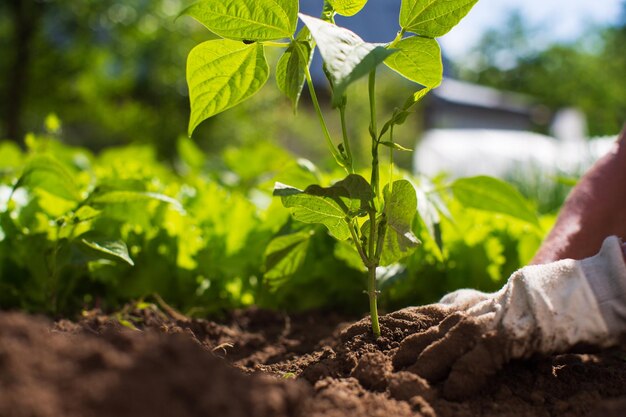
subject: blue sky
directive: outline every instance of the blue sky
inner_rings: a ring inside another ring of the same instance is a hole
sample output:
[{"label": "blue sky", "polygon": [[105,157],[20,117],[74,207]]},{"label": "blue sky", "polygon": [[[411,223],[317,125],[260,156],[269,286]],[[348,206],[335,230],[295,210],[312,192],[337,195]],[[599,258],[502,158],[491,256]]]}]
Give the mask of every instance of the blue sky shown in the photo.
[{"label": "blue sky", "polygon": [[480,0],[462,22],[449,33],[440,39],[446,53],[453,58],[460,58],[474,46],[482,33],[490,27],[501,27],[503,23],[512,10],[519,10],[531,25],[545,29],[543,41],[576,39],[589,25],[612,23],[616,22],[621,11],[622,0]]}]

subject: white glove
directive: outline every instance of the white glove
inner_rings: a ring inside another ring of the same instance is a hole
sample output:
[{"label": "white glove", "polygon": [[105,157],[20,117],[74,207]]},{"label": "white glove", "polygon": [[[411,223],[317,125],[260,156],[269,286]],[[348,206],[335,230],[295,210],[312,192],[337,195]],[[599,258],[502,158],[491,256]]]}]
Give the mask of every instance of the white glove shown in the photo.
[{"label": "white glove", "polygon": [[616,344],[621,333],[626,332],[626,270],[620,240],[616,237],[610,237],[605,240],[599,253],[593,257],[578,261],[568,259],[544,265],[528,266],[514,273],[499,292],[488,294],[472,290],[460,290],[447,295],[438,304],[432,305],[450,314],[438,325],[424,332],[407,337],[402,343],[394,359],[394,366],[412,371],[430,380],[448,379],[444,385],[444,395],[459,398],[472,393],[505,363],[512,359],[564,351],[580,343],[606,347]]}]

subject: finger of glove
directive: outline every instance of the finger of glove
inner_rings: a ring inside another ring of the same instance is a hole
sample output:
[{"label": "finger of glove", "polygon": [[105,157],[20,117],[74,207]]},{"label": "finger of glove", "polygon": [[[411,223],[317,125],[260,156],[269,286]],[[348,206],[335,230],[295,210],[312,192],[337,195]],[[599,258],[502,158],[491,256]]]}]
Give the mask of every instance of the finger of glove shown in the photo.
[{"label": "finger of glove", "polygon": [[459,401],[469,397],[479,392],[487,383],[492,376],[496,374],[509,359],[507,352],[507,343],[505,338],[496,334],[492,334],[484,337],[479,340],[475,347],[458,359],[453,366],[443,388],[443,394],[446,399]]},{"label": "finger of glove", "polygon": [[423,332],[410,335],[402,341],[392,360],[392,363],[395,369],[398,370],[414,364],[424,349],[438,340],[444,337],[447,332],[456,325],[464,316],[458,313],[453,313],[446,318],[437,325],[430,328]]},{"label": "finger of glove", "polygon": [[474,348],[484,330],[475,320],[468,318],[463,319],[451,329],[442,337],[431,344],[419,355],[415,364],[407,369],[432,382],[440,381],[446,378],[456,361],[469,351]]},{"label": "finger of glove", "polygon": [[418,322],[422,324],[424,329],[437,325],[443,321],[448,316],[452,313],[452,310],[444,306],[436,304],[429,305],[416,307],[408,307],[389,314],[387,316],[400,320],[405,320],[413,322]]}]

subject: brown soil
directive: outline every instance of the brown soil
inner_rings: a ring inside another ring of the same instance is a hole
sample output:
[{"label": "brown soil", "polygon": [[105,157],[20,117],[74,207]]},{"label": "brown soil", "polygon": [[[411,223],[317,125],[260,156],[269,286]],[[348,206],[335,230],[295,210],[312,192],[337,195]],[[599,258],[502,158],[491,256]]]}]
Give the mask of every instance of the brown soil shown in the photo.
[{"label": "brown soil", "polygon": [[64,320],[54,323],[43,319],[16,313],[0,313],[0,417],[191,416],[359,416],[403,417],[407,416],[626,416],[626,353],[618,348],[593,354],[568,354],[508,364],[477,394],[461,402],[449,401],[443,398],[441,385],[433,385],[402,367],[402,362],[412,363],[410,350],[393,358],[403,338],[432,326],[429,318],[398,314],[381,318],[383,337],[373,341],[366,319],[353,324],[341,317],[324,314],[289,316],[257,310],[238,311],[220,323],[186,319],[175,314],[167,315],[154,307],[130,309],[122,315],[108,316],[95,312],[86,313],[77,323]]}]

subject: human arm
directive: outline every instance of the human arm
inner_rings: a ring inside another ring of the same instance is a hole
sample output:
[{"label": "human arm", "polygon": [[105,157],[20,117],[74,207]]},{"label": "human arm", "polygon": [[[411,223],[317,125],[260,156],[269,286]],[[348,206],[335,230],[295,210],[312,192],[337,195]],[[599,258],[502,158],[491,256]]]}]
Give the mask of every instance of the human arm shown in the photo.
[{"label": "human arm", "polygon": [[626,125],[610,152],[595,163],[592,167],[581,179],[571,192],[558,215],[556,223],[530,263],[535,264],[546,263],[566,258],[581,259],[593,255],[599,248],[604,238],[613,234],[626,240]]}]

